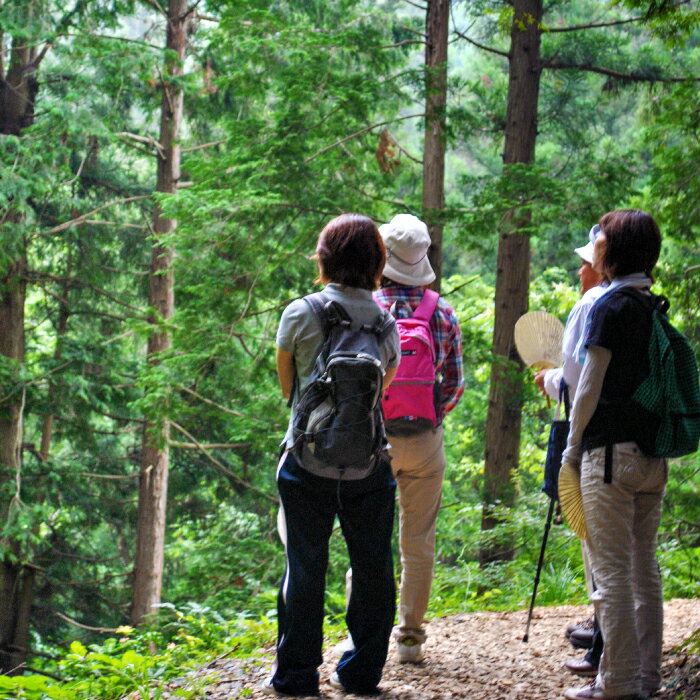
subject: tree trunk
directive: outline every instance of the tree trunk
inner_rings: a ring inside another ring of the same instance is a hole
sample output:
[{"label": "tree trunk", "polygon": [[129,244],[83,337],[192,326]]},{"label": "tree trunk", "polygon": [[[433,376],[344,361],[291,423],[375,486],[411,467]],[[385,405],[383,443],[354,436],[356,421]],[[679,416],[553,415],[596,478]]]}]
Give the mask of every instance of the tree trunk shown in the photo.
[{"label": "tree trunk", "polygon": [[[144,426],[139,487],[136,558],[131,613],[132,624],[140,624],[147,615],[156,611],[161,599],[166,517],[169,452],[168,446],[169,428],[167,417],[163,416],[157,421],[149,419]],[[158,162],[156,192],[175,193],[180,175],[180,147],[178,142],[183,113],[183,92],[176,79],[183,74],[183,64],[187,43],[186,26],[188,19],[186,0],[170,0],[168,6],[167,49],[169,56],[166,60],[163,73],[160,137],[161,153]],[[152,331],[147,348],[148,362],[153,365],[160,361],[160,354],[172,347],[169,332],[161,326],[172,317],[174,309],[173,251],[168,245],[166,237],[176,227],[176,221],[163,216],[160,207],[156,204],[153,221],[153,239],[149,294],[149,306],[154,310]]]},{"label": "tree trunk", "polygon": [[[485,477],[482,520],[482,530],[492,530],[500,520],[494,508],[498,504],[511,506],[515,497],[513,477],[518,467],[522,397],[521,365],[514,343],[514,325],[518,318],[527,311],[529,278],[530,246],[528,230],[531,224],[531,211],[526,207],[514,207],[504,218],[499,235],[495,300],[495,323],[493,341],[493,358],[485,439]],[[509,59],[510,67],[504,149],[504,177],[508,177],[510,164],[533,163],[537,131],[537,111],[540,75],[540,26],[542,15],[542,0],[515,0]],[[513,554],[512,543],[486,541],[480,552],[481,563],[511,558]]]},{"label": "tree trunk", "polygon": [[[13,555],[0,560],[0,674],[20,672],[26,653],[30,613],[33,596],[33,569],[18,563],[29,555],[20,551],[18,542],[6,539],[2,543],[3,549]],[[37,53],[36,42],[25,36],[12,38],[9,68],[4,74],[4,63],[0,69],[0,133],[18,136],[34,121],[34,103],[39,86],[35,73],[41,58]],[[27,269],[26,242],[16,233],[8,233],[0,243],[11,260],[0,269],[0,355],[19,366],[24,362],[24,314]],[[0,478],[3,484],[9,483],[13,499],[0,504],[0,521],[5,522],[10,518],[20,496],[22,455],[24,392],[17,390],[17,386],[11,384],[0,387]],[[13,211],[10,203],[10,210],[1,213],[6,222],[19,222],[21,216]],[[33,10],[32,3],[27,3],[23,10],[28,16]],[[5,36],[1,36],[3,50]]]},{"label": "tree trunk", "polygon": [[431,286],[437,291],[440,291],[442,275],[442,259],[443,231],[442,214],[444,209],[445,129],[447,93],[447,62],[450,7],[449,0],[429,0],[426,17],[426,40],[425,63],[426,112],[423,159],[423,185],[422,200],[423,216],[428,228],[432,242],[429,254],[429,259],[437,278]]}]

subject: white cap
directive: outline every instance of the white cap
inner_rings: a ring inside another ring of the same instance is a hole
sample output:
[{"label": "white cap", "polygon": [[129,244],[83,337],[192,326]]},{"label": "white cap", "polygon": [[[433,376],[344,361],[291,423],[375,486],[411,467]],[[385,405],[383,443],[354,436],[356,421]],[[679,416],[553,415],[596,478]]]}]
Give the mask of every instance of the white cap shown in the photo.
[{"label": "white cap", "polygon": [[583,260],[591,265],[593,262],[593,249],[594,245],[592,242],[588,242],[585,246],[576,248],[574,252]]}]

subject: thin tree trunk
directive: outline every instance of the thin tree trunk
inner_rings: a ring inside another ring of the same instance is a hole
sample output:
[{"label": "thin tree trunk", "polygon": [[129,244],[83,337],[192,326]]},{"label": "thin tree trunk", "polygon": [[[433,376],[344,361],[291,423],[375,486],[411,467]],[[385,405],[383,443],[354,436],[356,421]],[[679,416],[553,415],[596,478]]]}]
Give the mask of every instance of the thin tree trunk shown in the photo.
[{"label": "thin tree trunk", "polygon": [[[531,224],[531,211],[525,207],[514,207],[504,218],[499,235],[495,300],[495,323],[493,341],[493,358],[485,439],[485,476],[482,530],[492,530],[500,520],[494,508],[498,504],[511,506],[515,498],[513,478],[518,468],[522,404],[521,365],[514,343],[514,325],[518,318],[527,311],[530,255],[529,228]],[[509,59],[510,66],[504,152],[504,176],[508,177],[509,165],[534,162],[537,129],[537,112],[540,76],[540,26],[542,15],[542,0],[515,0]],[[480,552],[481,563],[511,558],[514,552],[511,543],[486,541]]]},{"label": "thin tree trunk", "polygon": [[445,203],[444,190],[445,160],[445,128],[447,93],[447,65],[449,18],[449,0],[429,0],[426,17],[426,41],[425,62],[426,114],[423,161],[423,188],[422,199],[423,217],[428,226],[432,244],[429,253],[429,259],[437,278],[431,286],[437,291],[440,290],[442,277],[443,237],[442,215]]},{"label": "thin tree trunk", "polygon": [[[132,624],[140,624],[146,616],[155,612],[161,600],[166,514],[169,455],[169,424],[165,416],[158,422],[147,420],[144,429],[139,487],[136,558],[131,613]],[[167,58],[163,74],[160,138],[162,153],[158,161],[156,192],[174,193],[180,176],[180,147],[178,143],[183,113],[183,92],[176,79],[182,75],[186,46],[187,4],[185,0],[170,0],[168,7],[167,49],[172,58]],[[167,243],[167,235],[176,227],[176,221],[163,216],[160,209],[156,204],[153,221],[153,239],[149,294],[149,306],[156,312],[151,320],[154,326],[147,348],[149,364],[158,364],[160,355],[171,347],[170,334],[160,325],[172,317],[174,309],[173,251]]]},{"label": "thin tree trunk", "polygon": [[[62,356],[64,339],[70,315],[68,301],[71,285],[71,275],[72,267],[69,261],[66,273],[66,279],[63,285],[62,296],[59,302],[58,318],[56,329],[56,343],[54,353],[54,360],[59,361]],[[54,424],[54,403],[56,399],[56,385],[50,379],[47,394],[48,412],[44,415],[42,423],[41,441],[39,456],[42,462],[46,462],[49,458]]]},{"label": "thin tree trunk", "polygon": [[[0,674],[20,672],[26,653],[30,613],[33,596],[33,570],[19,563],[28,556],[28,552],[21,552],[17,541],[7,539],[2,542],[4,551],[12,554],[0,560]],[[39,86],[35,73],[41,59],[37,58],[36,43],[25,36],[13,38],[8,71],[4,74],[4,64],[0,65],[0,133],[19,136],[34,120],[34,103]],[[24,321],[27,264],[26,241],[16,233],[8,233],[1,243],[11,259],[0,270],[0,355],[12,361],[18,367],[23,363],[25,350]],[[22,456],[24,392],[11,384],[0,387],[0,478],[3,484],[9,483],[13,499],[0,503],[0,521],[4,523],[11,517],[20,497]],[[21,217],[11,209],[2,213],[6,222],[19,222]],[[33,3],[29,2],[23,7],[28,19],[33,10]]]}]

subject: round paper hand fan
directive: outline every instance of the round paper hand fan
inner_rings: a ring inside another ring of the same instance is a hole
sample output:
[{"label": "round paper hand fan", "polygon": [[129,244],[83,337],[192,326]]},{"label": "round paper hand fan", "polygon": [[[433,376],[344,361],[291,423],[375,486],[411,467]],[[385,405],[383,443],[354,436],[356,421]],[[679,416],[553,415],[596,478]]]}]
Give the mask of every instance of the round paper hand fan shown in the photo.
[{"label": "round paper hand fan", "polygon": [[561,350],[564,328],[560,320],[553,315],[543,311],[533,311],[525,314],[519,318],[514,327],[514,338],[517,350],[521,358],[526,365],[538,369],[551,369],[561,365],[562,357]]},{"label": "round paper hand fan", "polygon": [[580,539],[587,539],[587,532],[580,487],[580,473],[576,467],[569,463],[565,463],[562,467],[559,473],[558,484],[558,493],[562,511],[569,526]]}]

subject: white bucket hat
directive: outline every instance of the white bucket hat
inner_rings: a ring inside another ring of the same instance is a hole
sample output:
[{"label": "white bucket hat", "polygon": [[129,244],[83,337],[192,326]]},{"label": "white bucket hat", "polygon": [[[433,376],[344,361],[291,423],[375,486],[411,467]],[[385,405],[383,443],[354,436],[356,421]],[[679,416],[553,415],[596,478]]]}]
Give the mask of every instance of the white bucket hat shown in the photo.
[{"label": "white bucket hat", "polygon": [[428,251],[431,241],[426,224],[416,217],[409,214],[398,214],[390,222],[379,227],[379,231],[387,250],[387,258],[383,272],[384,276],[400,284],[412,286],[420,286],[427,285],[435,280],[435,274],[428,259]]}]

